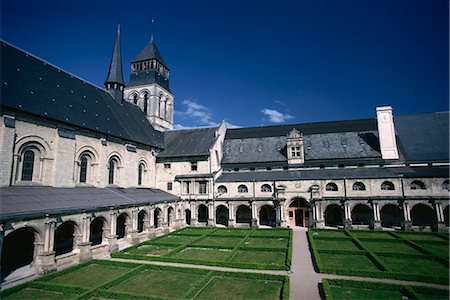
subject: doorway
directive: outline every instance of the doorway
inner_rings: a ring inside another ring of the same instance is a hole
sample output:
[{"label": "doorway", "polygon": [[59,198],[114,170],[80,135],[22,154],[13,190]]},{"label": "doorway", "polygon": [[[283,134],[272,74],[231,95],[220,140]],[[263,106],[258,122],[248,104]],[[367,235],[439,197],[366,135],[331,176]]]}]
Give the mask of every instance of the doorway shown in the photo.
[{"label": "doorway", "polygon": [[289,206],[288,211],[289,221],[290,227],[309,227],[310,223],[310,209],[309,204],[306,200],[298,198],[293,200]]}]

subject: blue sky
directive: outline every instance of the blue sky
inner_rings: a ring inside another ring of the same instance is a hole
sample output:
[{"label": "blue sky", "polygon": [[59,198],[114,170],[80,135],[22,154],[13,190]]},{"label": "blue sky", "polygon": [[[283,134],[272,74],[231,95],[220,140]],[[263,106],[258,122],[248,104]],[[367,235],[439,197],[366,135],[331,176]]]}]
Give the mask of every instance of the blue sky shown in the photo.
[{"label": "blue sky", "polygon": [[175,97],[175,123],[182,126],[210,125],[225,120],[238,126],[253,126],[375,117],[375,106],[388,104],[394,106],[394,114],[406,114],[449,110],[449,37],[448,1],[384,0],[261,1],[143,1],[61,1],[1,0],[1,38],[101,87],[107,74],[117,24],[120,19],[125,82],[129,80],[130,63],[150,39],[152,17],[156,20],[154,31],[155,40],[171,72],[170,85]]}]

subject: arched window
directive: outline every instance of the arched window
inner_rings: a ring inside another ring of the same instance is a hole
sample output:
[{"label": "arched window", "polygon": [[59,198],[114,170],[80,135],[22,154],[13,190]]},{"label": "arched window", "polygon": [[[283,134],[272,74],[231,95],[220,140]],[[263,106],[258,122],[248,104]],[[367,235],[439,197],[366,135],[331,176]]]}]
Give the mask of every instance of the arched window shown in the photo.
[{"label": "arched window", "polygon": [[142,185],[143,174],[144,170],[144,164],[142,163],[140,163],[138,167],[138,184],[139,186]]},{"label": "arched window", "polygon": [[223,194],[227,193],[227,188],[223,185],[222,185],[218,187],[218,193]]},{"label": "arched window", "polygon": [[22,173],[21,180],[24,181],[32,181],[33,177],[34,164],[35,154],[33,150],[26,150],[23,155]]},{"label": "arched window", "polygon": [[352,189],[355,191],[365,191],[366,189],[365,185],[363,183],[359,182],[355,182],[353,185]]},{"label": "arched window", "polygon": [[326,187],[326,191],[338,191],[338,187],[337,186],[334,182],[331,182],[327,184]]},{"label": "arched window", "polygon": [[115,182],[115,174],[117,169],[118,163],[117,159],[114,157],[110,159],[108,165],[109,170],[108,177],[108,184],[114,184]]},{"label": "arched window", "polygon": [[445,180],[442,185],[442,189],[445,190],[450,191],[450,184],[449,180]]},{"label": "arched window", "polygon": [[144,106],[143,110],[145,114],[147,114],[148,102],[148,93],[144,93],[143,95],[144,101]]},{"label": "arched window", "polygon": [[133,103],[137,105],[138,101],[138,95],[135,93],[134,92],[131,96],[131,98],[133,101]]},{"label": "arched window", "polygon": [[87,179],[87,173],[88,159],[87,155],[82,155],[80,159],[80,175],[79,179],[80,183],[86,183]]},{"label": "arched window", "polygon": [[395,190],[395,187],[393,183],[389,181],[386,181],[382,183],[381,186],[381,190]]},{"label": "arched window", "polygon": [[426,189],[425,184],[421,181],[417,180],[413,180],[415,181],[411,182],[410,189],[413,190],[424,190]]},{"label": "arched window", "polygon": [[265,184],[261,186],[261,192],[271,192],[272,190],[270,185],[266,184]]},{"label": "arched window", "polygon": [[248,190],[247,186],[244,185],[240,185],[238,188],[238,193],[247,193],[248,191]]}]

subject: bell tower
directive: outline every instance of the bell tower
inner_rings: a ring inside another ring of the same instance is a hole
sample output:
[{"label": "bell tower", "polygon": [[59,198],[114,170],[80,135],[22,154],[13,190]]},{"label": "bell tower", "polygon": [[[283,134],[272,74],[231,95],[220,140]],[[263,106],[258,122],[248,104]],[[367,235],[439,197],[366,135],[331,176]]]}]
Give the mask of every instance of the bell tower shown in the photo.
[{"label": "bell tower", "polygon": [[138,106],[145,114],[147,118],[156,130],[163,131],[173,128],[174,97],[169,88],[169,70],[160,53],[152,37],[145,47],[140,52],[131,64],[131,71],[129,84],[124,90],[124,98],[125,100]]}]

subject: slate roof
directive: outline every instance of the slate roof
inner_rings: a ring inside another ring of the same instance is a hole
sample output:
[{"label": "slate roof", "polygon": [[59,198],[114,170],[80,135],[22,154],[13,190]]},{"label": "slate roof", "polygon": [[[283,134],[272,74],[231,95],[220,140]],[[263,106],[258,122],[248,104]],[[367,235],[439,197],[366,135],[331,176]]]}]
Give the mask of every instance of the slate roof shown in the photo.
[{"label": "slate roof", "polygon": [[209,151],[216,139],[216,131],[219,127],[206,127],[202,128],[189,129],[175,130],[171,130],[164,132],[164,150],[158,154],[158,158],[181,157],[209,155]]},{"label": "slate roof", "polygon": [[110,63],[110,67],[108,73],[107,78],[105,82],[115,83],[119,83],[123,85],[125,85],[124,83],[122,69],[122,58],[121,54],[120,35],[120,26],[119,24],[118,28],[114,47]]},{"label": "slate roof", "polygon": [[1,205],[0,214],[0,220],[15,218],[33,218],[42,217],[46,214],[76,213],[84,210],[89,211],[103,210],[112,207],[124,207],[133,205],[137,206],[147,204],[176,201],[178,197],[158,189],[130,188],[125,189],[119,188],[96,188],[92,187],[72,188],[36,187],[19,187],[4,187],[0,188]]},{"label": "slate roof", "polygon": [[307,170],[254,171],[252,172],[224,172],[216,179],[216,183],[223,182],[262,181],[285,180],[319,180],[324,179],[328,180],[348,178],[349,179],[382,178],[391,178],[402,177],[406,178],[425,177],[434,177],[449,178],[449,167],[413,167],[391,168],[384,167],[374,168],[360,167],[362,168],[347,168],[329,169]]},{"label": "slate roof", "polygon": [[394,116],[394,122],[400,146],[406,161],[416,162],[443,161],[449,161],[449,112],[439,112],[435,113],[408,115]]},{"label": "slate roof", "polygon": [[163,59],[153,39],[151,39],[146,45],[132,62],[132,63],[142,61],[148,60],[155,59],[158,61],[168,69],[168,68]]},{"label": "slate roof", "polygon": [[132,87],[137,86],[146,85],[150,83],[156,83],[167,90],[167,91],[171,92],[169,86],[169,80],[166,79],[155,70],[147,69],[149,70],[132,72],[130,74],[130,80],[128,86],[128,87]]},{"label": "slate roof", "polygon": [[0,61],[1,69],[1,109],[24,112],[37,116],[86,129],[132,142],[162,148],[163,144],[163,135],[152,127],[140,109],[135,105],[125,102],[121,104],[115,101],[109,93],[21,50],[7,43],[2,40]]}]

